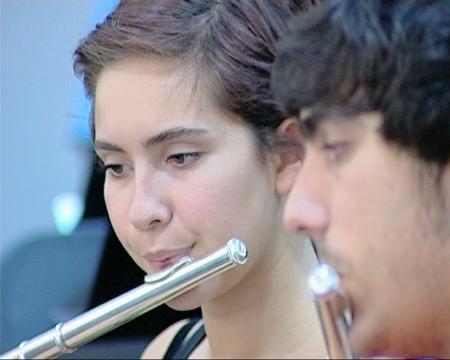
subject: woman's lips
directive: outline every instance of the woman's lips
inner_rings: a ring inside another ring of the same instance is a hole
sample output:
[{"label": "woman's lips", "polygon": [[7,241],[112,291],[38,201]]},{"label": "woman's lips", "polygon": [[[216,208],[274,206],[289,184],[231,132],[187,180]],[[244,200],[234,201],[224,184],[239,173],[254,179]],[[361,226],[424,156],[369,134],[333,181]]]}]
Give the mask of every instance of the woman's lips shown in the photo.
[{"label": "woman's lips", "polygon": [[157,272],[163,270],[168,267],[174,264],[179,260],[184,257],[189,256],[193,246],[175,250],[163,250],[152,252],[147,253],[144,258],[148,266],[149,273]]}]

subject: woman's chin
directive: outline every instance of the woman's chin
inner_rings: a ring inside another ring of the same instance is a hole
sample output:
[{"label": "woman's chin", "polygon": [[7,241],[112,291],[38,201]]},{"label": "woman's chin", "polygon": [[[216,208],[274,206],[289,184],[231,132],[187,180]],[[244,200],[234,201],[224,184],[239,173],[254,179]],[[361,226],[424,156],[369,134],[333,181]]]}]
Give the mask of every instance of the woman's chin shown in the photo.
[{"label": "woman's chin", "polygon": [[194,290],[189,290],[189,291],[166,303],[166,305],[170,307],[171,309],[179,311],[187,311],[195,309],[201,306],[201,303],[196,291],[193,289]]}]

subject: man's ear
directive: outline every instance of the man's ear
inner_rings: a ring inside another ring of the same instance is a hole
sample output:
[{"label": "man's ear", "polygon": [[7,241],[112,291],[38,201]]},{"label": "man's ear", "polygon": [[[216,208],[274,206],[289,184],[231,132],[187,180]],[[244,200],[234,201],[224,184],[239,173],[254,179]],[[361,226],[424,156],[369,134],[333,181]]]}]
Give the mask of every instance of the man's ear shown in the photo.
[{"label": "man's ear", "polygon": [[280,195],[287,194],[295,181],[297,174],[301,167],[304,154],[303,145],[303,138],[298,125],[298,120],[294,118],[288,118],[279,125],[276,131],[276,136],[280,139],[277,151],[277,163],[276,186],[276,190]]}]

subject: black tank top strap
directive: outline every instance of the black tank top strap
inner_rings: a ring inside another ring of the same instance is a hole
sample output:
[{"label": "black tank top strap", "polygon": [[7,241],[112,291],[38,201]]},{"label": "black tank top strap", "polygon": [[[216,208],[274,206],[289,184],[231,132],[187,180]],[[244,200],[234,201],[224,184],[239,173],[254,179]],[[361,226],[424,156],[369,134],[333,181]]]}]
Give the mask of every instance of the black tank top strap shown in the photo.
[{"label": "black tank top strap", "polygon": [[[189,356],[201,342],[206,336],[202,318],[193,318],[180,329],[173,339],[168,348],[164,356],[164,359],[187,359]],[[198,324],[194,332],[192,332],[193,328]]]}]

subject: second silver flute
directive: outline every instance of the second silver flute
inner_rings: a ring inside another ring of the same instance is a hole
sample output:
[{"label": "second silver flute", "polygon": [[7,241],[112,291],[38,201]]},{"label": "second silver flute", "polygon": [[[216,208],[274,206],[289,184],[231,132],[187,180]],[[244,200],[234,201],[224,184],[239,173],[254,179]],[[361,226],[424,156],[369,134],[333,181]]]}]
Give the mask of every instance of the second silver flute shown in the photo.
[{"label": "second silver flute", "polygon": [[226,246],[211,254],[194,262],[189,258],[183,258],[169,269],[151,276],[146,276],[144,284],[134,289],[64,323],[60,323],[54,328],[28,341],[24,341],[16,348],[0,356],[4,359],[52,358],[64,353],[70,353],[80,346],[87,343],[154,308],[173,299],[198,285],[202,282],[237,265],[244,264],[247,259],[247,249],[244,243],[238,239],[230,239]]},{"label": "second silver flute", "polygon": [[354,359],[348,337],[348,331],[350,320],[350,314],[345,305],[345,300],[343,296],[339,276],[334,269],[323,263],[316,266],[313,270],[309,278],[308,287],[315,301],[324,334],[328,352],[331,359]]}]

